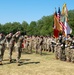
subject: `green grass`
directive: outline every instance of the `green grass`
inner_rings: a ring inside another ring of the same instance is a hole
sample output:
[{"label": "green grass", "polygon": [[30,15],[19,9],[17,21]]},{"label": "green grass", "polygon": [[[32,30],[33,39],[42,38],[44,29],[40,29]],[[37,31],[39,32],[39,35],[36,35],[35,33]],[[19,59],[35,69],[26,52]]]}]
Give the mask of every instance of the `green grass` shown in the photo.
[{"label": "green grass", "polygon": [[[21,57],[21,63],[22,61],[21,66],[17,66],[17,63],[14,61],[15,62],[10,64],[8,60],[8,51],[6,50],[5,52],[3,64],[5,65],[1,66],[0,67],[0,75],[74,75],[74,63],[64,61],[56,60],[55,57],[54,53],[48,52],[43,52],[43,55],[35,54],[34,52],[31,54],[27,54],[23,53]],[[13,52],[13,59],[16,59],[16,52]]]}]

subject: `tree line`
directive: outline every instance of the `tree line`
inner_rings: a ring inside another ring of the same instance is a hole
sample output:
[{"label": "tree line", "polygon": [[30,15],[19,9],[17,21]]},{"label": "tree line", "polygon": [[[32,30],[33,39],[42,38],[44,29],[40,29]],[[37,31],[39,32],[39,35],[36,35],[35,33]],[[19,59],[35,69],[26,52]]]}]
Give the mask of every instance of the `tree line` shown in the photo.
[{"label": "tree line", "polygon": [[[31,23],[29,24],[25,21],[21,22],[23,23],[17,22],[12,22],[14,23],[9,22],[4,24],[0,24],[0,32],[4,32],[2,33],[7,34],[11,32],[15,33],[15,32],[19,30],[23,33],[21,34],[32,35],[44,35],[44,36],[48,35],[52,35],[53,33],[53,15],[48,15],[50,16],[43,16],[42,18],[37,21],[31,21]],[[74,28],[74,10],[69,10],[68,15],[68,20],[69,18],[68,22],[70,26],[72,29],[72,34],[74,34],[74,30],[73,32]]]}]

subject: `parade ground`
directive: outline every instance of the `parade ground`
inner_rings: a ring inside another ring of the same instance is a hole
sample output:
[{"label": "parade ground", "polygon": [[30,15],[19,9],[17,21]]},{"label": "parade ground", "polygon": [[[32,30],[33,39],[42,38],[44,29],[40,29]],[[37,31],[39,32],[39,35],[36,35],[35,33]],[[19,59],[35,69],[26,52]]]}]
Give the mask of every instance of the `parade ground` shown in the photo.
[{"label": "parade ground", "polygon": [[74,75],[74,63],[64,61],[56,60],[55,57],[54,53],[50,52],[43,52],[43,54],[42,55],[38,54],[35,54],[35,52],[31,53],[33,54],[25,53],[23,51],[21,58],[20,66],[17,66],[16,59],[15,61],[16,57],[16,52],[13,52],[13,63],[9,63],[8,57],[8,53],[9,54],[7,50],[6,49],[3,61],[3,65],[0,66],[0,75]]}]

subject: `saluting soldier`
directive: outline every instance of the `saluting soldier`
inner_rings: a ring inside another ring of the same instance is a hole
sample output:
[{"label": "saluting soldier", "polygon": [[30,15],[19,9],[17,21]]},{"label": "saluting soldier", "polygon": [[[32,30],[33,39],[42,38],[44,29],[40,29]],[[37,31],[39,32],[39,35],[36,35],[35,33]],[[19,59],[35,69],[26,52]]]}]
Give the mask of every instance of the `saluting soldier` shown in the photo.
[{"label": "saluting soldier", "polygon": [[15,39],[13,36],[12,37],[9,43],[9,58],[10,64],[12,61],[12,53],[14,49]]},{"label": "saluting soldier", "polygon": [[17,46],[15,46],[17,54],[17,59],[16,59],[19,67],[20,63],[19,65],[21,55],[22,49],[23,37],[22,35],[21,37],[21,32],[19,30],[17,33],[16,31],[15,38],[15,43],[16,41],[15,45]]},{"label": "saluting soldier", "polygon": [[1,33],[0,36],[0,65],[2,65],[3,55],[4,57],[5,46],[5,42],[6,40],[4,34]]}]

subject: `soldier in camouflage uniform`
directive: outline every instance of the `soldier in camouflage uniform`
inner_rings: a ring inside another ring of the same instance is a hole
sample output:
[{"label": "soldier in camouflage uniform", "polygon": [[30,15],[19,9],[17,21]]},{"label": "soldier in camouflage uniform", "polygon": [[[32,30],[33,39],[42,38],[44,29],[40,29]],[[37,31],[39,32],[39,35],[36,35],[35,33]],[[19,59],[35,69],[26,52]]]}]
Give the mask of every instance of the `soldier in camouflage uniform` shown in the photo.
[{"label": "soldier in camouflage uniform", "polygon": [[12,53],[14,49],[15,37],[14,39],[13,35],[9,43],[9,60],[11,64],[12,61]]},{"label": "soldier in camouflage uniform", "polygon": [[55,55],[56,59],[65,60],[66,60],[65,49],[65,37],[61,36],[61,41],[58,37],[58,39],[56,39],[56,44]]},{"label": "soldier in camouflage uniform", "polygon": [[72,42],[70,49],[71,51],[71,62],[73,62],[74,64],[74,37],[73,35]]},{"label": "soldier in camouflage uniform", "polygon": [[51,46],[51,50],[54,54],[55,49],[56,41],[55,37],[52,37],[51,44],[52,44]]},{"label": "soldier in camouflage uniform", "polygon": [[36,36],[34,37],[33,38],[33,45],[32,45],[34,50],[35,50],[36,55],[38,53],[39,45],[39,38],[40,37]]},{"label": "soldier in camouflage uniform", "polygon": [[32,36],[30,36],[29,39],[30,39],[29,46],[29,52],[32,53]]},{"label": "soldier in camouflage uniform", "polygon": [[19,65],[21,55],[22,49],[23,37],[22,35],[21,37],[21,32],[19,31],[15,34],[15,38],[16,44],[15,42],[16,46],[15,45],[16,49],[17,55],[17,59],[16,59],[19,67],[20,63]]},{"label": "soldier in camouflage uniform", "polygon": [[30,39],[28,35],[26,39],[25,38],[26,42],[26,46],[25,44],[26,48],[26,51],[29,52],[30,48]]},{"label": "soldier in camouflage uniform", "polygon": [[32,50],[34,50],[34,42],[35,36],[32,36]]},{"label": "soldier in camouflage uniform", "polygon": [[5,41],[6,41],[5,37],[1,32],[0,37],[0,65],[2,65],[3,55],[4,57],[5,45]]},{"label": "soldier in camouflage uniform", "polygon": [[52,41],[51,37],[47,37],[47,49],[50,53],[51,51],[51,45],[52,47],[51,42]]},{"label": "soldier in camouflage uniform", "polygon": [[65,39],[66,39],[63,35],[62,38],[62,42],[61,46],[60,57],[62,59],[59,59],[65,61],[66,59],[65,48]]},{"label": "soldier in camouflage uniform", "polygon": [[43,37],[44,40],[43,45],[43,50],[46,51],[47,49],[47,37]]},{"label": "soldier in camouflage uniform", "polygon": [[56,59],[61,59],[61,45],[59,41],[57,43],[56,41],[55,50],[55,55]]},{"label": "soldier in camouflage uniform", "polygon": [[43,42],[44,42],[43,36],[41,36],[39,40],[39,45],[40,55],[42,55],[43,46]]},{"label": "soldier in camouflage uniform", "polygon": [[[68,35],[65,42],[66,42],[65,48],[66,60],[66,61],[70,62],[71,60],[71,52],[70,48],[72,40],[70,36],[71,35]],[[66,46],[67,46],[67,47],[66,48]]]}]

